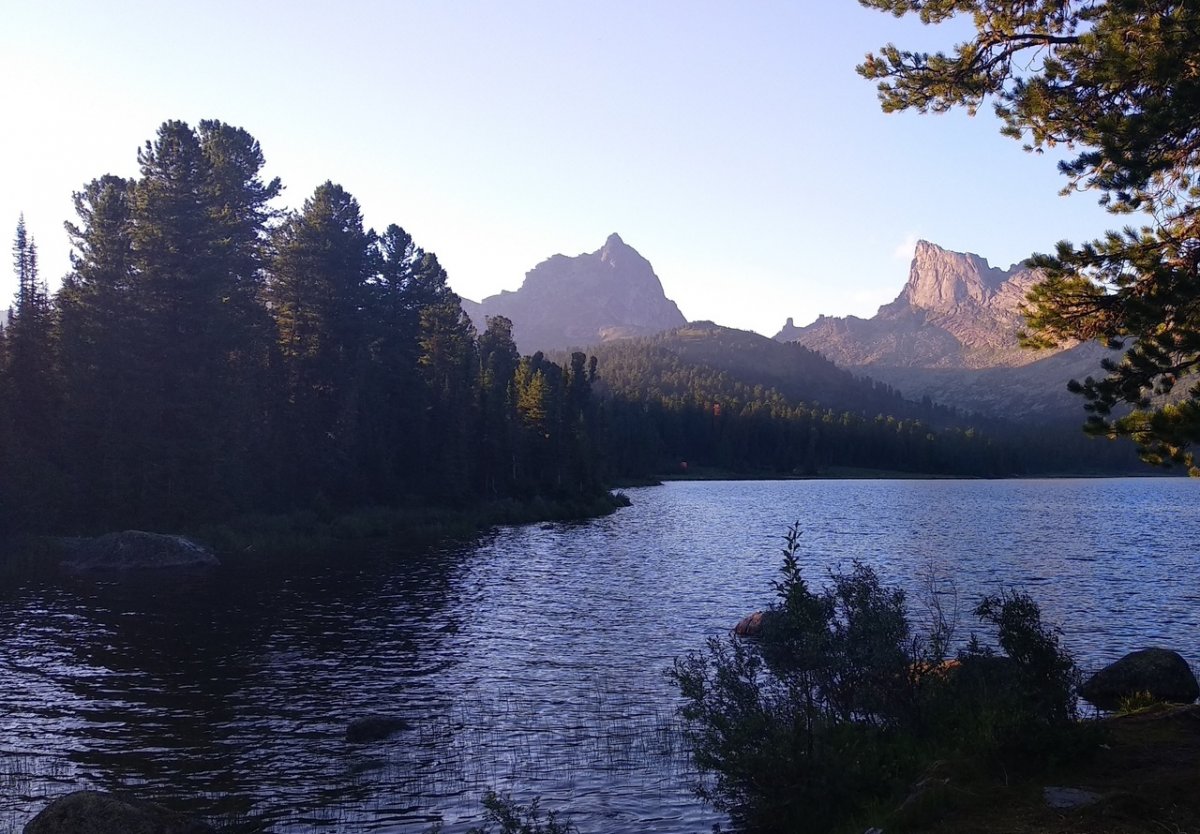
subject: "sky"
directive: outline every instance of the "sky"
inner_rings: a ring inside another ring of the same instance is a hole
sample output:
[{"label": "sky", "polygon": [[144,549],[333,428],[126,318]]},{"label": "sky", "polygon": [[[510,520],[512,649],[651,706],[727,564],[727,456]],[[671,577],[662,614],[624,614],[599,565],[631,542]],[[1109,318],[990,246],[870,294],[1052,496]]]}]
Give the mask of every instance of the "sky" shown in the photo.
[{"label": "sky", "polygon": [[[299,209],[318,184],[332,179],[358,198],[369,226],[400,224],[445,265],[455,292],[472,299],[519,287],[526,272],[551,255],[594,252],[613,231],[645,256],[686,317],[774,335],[789,316],[802,325],[820,314],[868,316],[902,290],[916,239],[979,254],[1003,268],[1064,239],[1085,240],[1117,225],[1089,193],[1061,197],[1054,156],[1026,154],[990,114],[882,114],[872,85],[853,71],[865,53],[888,42],[926,50],[946,48],[969,31],[957,23],[931,28],[841,0],[718,3],[678,0],[444,0],[326,3],[207,0],[201,3],[65,1],[6,5],[0,37],[0,233],[10,239],[22,211],[39,248],[42,275],[54,290],[71,265],[63,222],[73,219],[72,192],[101,174],[137,175],[136,153],[165,120],[214,118],[245,128],[262,143],[268,175],[282,178],[281,208]],[[11,269],[0,270],[0,305],[16,291]]]}]

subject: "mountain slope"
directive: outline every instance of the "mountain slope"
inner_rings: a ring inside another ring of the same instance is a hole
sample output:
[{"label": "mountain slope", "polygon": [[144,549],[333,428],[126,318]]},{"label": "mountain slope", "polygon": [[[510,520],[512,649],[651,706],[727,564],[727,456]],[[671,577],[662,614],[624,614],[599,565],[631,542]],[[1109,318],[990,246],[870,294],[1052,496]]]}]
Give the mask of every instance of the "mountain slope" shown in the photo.
[{"label": "mountain slope", "polygon": [[696,322],[655,336],[597,346],[598,390],[610,409],[611,437],[609,452],[621,474],[655,474],[629,465],[632,461],[690,461],[734,471],[814,474],[832,465],[914,472],[983,476],[1094,471],[1128,471],[1128,450],[1093,443],[1074,425],[1056,429],[1013,423],[988,415],[966,414],[930,401],[909,401],[889,385],[842,370],[814,350],[705,322]]},{"label": "mountain slope", "polygon": [[951,409],[905,399],[890,386],[840,368],[826,358],[800,344],[783,344],[755,333],[724,327],[711,322],[694,322],[653,337],[599,346],[595,350],[604,386],[620,392],[636,392],[649,387],[662,394],[683,396],[695,393],[711,398],[728,395],[732,385],[752,391],[756,388],[774,391],[792,402],[871,416],[881,415],[920,420],[935,425],[968,425],[968,421]]},{"label": "mountain slope", "polygon": [[504,291],[476,303],[463,299],[463,308],[482,331],[487,316],[506,315],[513,323],[514,338],[522,353],[567,349],[617,339],[650,335],[687,323],[676,304],[667,297],[650,263],[614,233],[599,250],[572,257],[556,254],[530,270],[518,291]]},{"label": "mountain slope", "polygon": [[907,282],[899,296],[870,319],[821,317],[806,327],[796,327],[791,318],[775,338],[780,341],[794,341],[822,353],[840,366],[857,370],[898,387],[909,397],[926,397],[969,410],[1015,418],[1082,419],[1081,401],[1066,391],[1066,381],[1097,373],[1105,350],[1096,344],[1075,345],[1066,349],[1034,351],[1019,346],[1018,334],[1024,323],[1020,308],[1029,289],[1041,278],[1038,273],[1021,263],[1003,271],[990,266],[986,260],[974,254],[953,252],[922,240],[916,246]]}]

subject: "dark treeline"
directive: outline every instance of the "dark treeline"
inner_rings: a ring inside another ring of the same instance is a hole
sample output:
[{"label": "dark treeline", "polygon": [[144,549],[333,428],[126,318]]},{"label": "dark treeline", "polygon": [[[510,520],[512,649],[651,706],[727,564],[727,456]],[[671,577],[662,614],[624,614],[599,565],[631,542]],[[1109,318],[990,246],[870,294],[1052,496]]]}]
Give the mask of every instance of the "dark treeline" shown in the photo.
[{"label": "dark treeline", "polygon": [[20,222],[13,249],[20,287],[0,347],[0,526],[18,530],[90,530],[125,526],[170,527],[226,518],[239,513],[426,501],[459,505],[486,498],[591,495],[600,490],[591,391],[596,366],[579,353],[560,366],[539,356],[519,358],[507,319],[495,318],[477,335],[434,254],[423,250],[396,224],[379,233],[364,227],[359,205],[341,186],[326,182],[294,213],[271,208],[282,184],[262,179],[263,153],[247,131],[213,120],[192,127],[173,120],[139,151],[139,177],[101,176],[73,195],[78,219],[67,227],[73,243],[72,270],[52,298],[38,275],[36,246]]},{"label": "dark treeline", "polygon": [[1078,425],[1019,425],[967,415],[931,402],[906,400],[892,387],[842,371],[818,353],[797,344],[782,344],[753,334],[701,322],[647,339],[604,345],[596,350],[602,372],[599,388],[606,427],[608,466],[623,477],[652,477],[679,472],[684,461],[692,471],[698,466],[765,475],[814,475],[835,467],[882,469],[912,473],[991,477],[1024,475],[1139,471],[1138,461],[1129,446],[1108,444],[1084,436]]},{"label": "dark treeline", "polygon": [[487,499],[595,496],[614,479],[658,477],[679,472],[682,464],[753,474],[806,475],[841,466],[936,474],[984,476],[1119,470],[1132,464],[1128,450],[1101,450],[1078,432],[988,422],[932,403],[908,401],[888,386],[849,374],[813,351],[703,322],[653,338],[606,345],[590,360],[584,355],[519,357],[508,320],[498,316],[477,334],[434,254],[423,250],[396,224],[379,233],[364,227],[359,204],[340,186],[326,181],[296,212],[273,209],[281,182],[263,180],[263,151],[246,130],[207,120],[196,127],[169,121],[138,153],[139,177],[101,176],[74,194],[72,269],[53,298],[38,275],[37,248],[20,221],[13,249],[19,291],[0,340],[0,530],[85,531],[134,526],[171,530],[249,513],[334,512],[369,505],[469,505]]}]

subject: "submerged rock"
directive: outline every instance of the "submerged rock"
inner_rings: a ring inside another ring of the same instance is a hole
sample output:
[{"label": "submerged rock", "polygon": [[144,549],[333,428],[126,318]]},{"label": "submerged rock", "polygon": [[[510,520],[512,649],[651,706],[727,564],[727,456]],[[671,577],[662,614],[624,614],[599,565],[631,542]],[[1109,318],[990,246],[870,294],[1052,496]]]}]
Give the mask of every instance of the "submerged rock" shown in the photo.
[{"label": "submerged rock", "polygon": [[219,565],[217,558],[205,547],[182,536],[128,530],[85,539],[73,540],[67,546],[68,551],[62,562],[64,568],[77,572],[106,571],[122,571],[173,568],[205,568]]},{"label": "submerged rock", "polygon": [[382,715],[370,715],[352,721],[347,728],[345,737],[347,742],[356,743],[362,743],[383,740],[408,728],[408,722],[399,717]]},{"label": "submerged rock", "polygon": [[132,800],[97,791],[77,791],[55,799],[24,827],[23,834],[215,834],[215,829],[205,823],[177,813],[157,804]]},{"label": "submerged rock", "polygon": [[1142,692],[1148,693],[1154,700],[1188,704],[1200,697],[1200,685],[1188,664],[1177,652],[1159,647],[1149,647],[1128,654],[1097,672],[1083,684],[1079,691],[1082,698],[1103,710],[1117,710],[1123,698]]}]

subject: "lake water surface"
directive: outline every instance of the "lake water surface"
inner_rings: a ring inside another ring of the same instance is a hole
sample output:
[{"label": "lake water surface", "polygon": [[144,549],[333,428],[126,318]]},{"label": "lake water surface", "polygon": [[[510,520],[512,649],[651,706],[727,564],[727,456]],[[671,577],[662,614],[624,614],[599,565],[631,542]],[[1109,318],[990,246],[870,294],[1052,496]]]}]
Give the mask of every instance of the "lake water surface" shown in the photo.
[{"label": "lake water surface", "polygon": [[[51,797],[78,788],[128,789],[249,830],[423,832],[440,820],[450,834],[479,821],[479,797],[488,786],[569,810],[582,832],[707,832],[721,817],[691,798],[691,773],[675,727],[676,696],[662,674],[671,661],[770,601],[784,528],[800,520],[805,564],[815,583],[857,558],[911,592],[916,619],[930,572],[957,588],[963,638],[971,627],[969,608],[981,593],[1014,586],[1033,593],[1086,670],[1144,645],[1164,644],[1200,661],[1200,482],[1178,479],[1111,480],[689,482],[629,491],[635,505],[593,522],[500,529],[474,543],[415,553],[369,553],[295,564],[229,564],[205,577],[173,581],[27,580],[0,587],[0,832],[17,830]],[[370,712],[404,716],[411,726],[386,742],[352,746],[343,739],[347,720]]]}]

